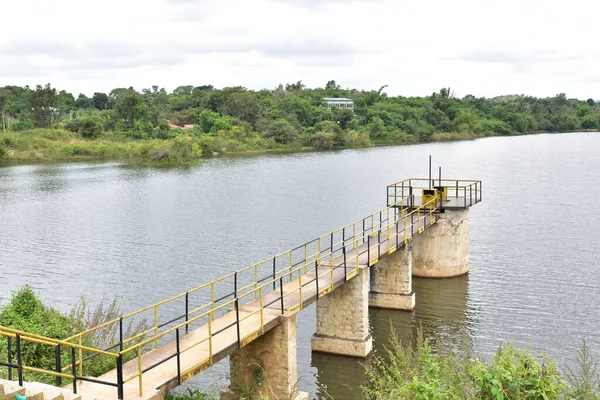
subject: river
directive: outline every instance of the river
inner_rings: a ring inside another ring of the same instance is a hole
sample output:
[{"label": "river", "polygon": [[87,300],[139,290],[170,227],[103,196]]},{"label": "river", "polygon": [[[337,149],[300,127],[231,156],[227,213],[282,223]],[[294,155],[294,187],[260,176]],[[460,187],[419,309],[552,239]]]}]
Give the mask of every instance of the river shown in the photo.
[{"label": "river", "polygon": [[[414,280],[417,306],[413,312],[369,310],[375,350],[379,354],[388,340],[391,325],[404,340],[413,337],[421,326],[426,337],[441,337],[449,343],[470,342],[476,354],[486,358],[506,340],[546,353],[565,365],[572,363],[581,338],[587,339],[594,353],[600,356],[600,280],[597,273],[600,266],[600,133],[577,133],[488,138],[470,141],[323,152],[212,158],[190,168],[143,168],[121,162],[20,165],[0,168],[0,302],[10,298],[10,293],[28,282],[47,301],[66,311],[84,294],[93,303],[117,299],[123,311],[132,311],[295,246],[385,206],[385,185],[402,179],[427,175],[427,156],[432,154],[434,167],[441,165],[446,178],[484,180],[483,202],[470,210],[470,275],[446,280]],[[318,386],[327,385],[327,393],[337,399],[361,398],[359,384],[366,382],[360,360],[310,353],[310,338],[315,329],[314,304],[299,314],[298,357],[299,388],[318,397],[326,396]],[[201,388],[226,380],[227,364],[223,361],[189,382]]]}]

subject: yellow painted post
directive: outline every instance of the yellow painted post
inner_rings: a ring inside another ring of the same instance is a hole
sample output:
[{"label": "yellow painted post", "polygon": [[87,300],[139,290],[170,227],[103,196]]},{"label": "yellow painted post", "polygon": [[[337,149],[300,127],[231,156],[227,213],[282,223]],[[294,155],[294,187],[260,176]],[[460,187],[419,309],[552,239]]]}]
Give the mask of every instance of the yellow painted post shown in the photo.
[{"label": "yellow painted post", "polygon": [[371,234],[374,234],[375,227],[374,222],[374,214],[372,214],[371,219],[372,219],[371,224]]},{"label": "yellow painted post", "polygon": [[139,376],[138,380],[139,390],[139,396],[142,397],[143,395],[142,369],[141,350],[141,345],[138,345],[137,349],[138,367],[138,372]]},{"label": "yellow painted post", "polygon": [[[211,310],[214,310],[215,294],[214,286],[214,282],[215,281],[211,282]],[[211,317],[213,321],[214,319],[214,311],[210,314],[210,319]]]},{"label": "yellow painted post", "polygon": [[158,335],[158,321],[159,317],[158,310],[158,305],[155,305],[154,308],[154,323],[155,341],[154,339],[155,344],[155,348],[158,348],[158,338],[155,337]]},{"label": "yellow painted post", "polygon": [[386,209],[387,213],[387,226],[388,244],[388,251],[391,246],[390,228],[390,220],[389,211],[390,211],[389,207]]},{"label": "yellow painted post", "polygon": [[305,243],[304,248],[304,273],[307,273],[308,260],[307,259],[307,246]]},{"label": "yellow painted post", "polygon": [[256,289],[258,285],[258,265],[257,263],[254,267],[254,280],[255,278],[254,286],[255,292],[254,291],[254,296],[255,300],[257,298]]},{"label": "yellow painted post", "polygon": [[319,237],[317,241],[318,243],[317,260],[317,264],[321,263],[320,262],[321,244],[321,238]]},{"label": "yellow painted post", "polygon": [[303,300],[302,297],[302,286],[301,277],[300,275],[298,280],[299,282],[299,287],[300,303],[300,309],[302,309]]},{"label": "yellow painted post", "polygon": [[293,272],[292,268],[293,264],[293,257],[291,249],[289,252],[289,261],[290,279],[290,283],[293,279]]},{"label": "yellow painted post", "polygon": [[212,358],[213,354],[212,345],[212,320],[214,320],[214,313],[211,309],[211,312],[208,317],[208,331],[209,351],[209,365],[212,365]]},{"label": "yellow painted post", "polygon": [[334,280],[333,267],[333,263],[330,263],[330,288],[332,292],[334,288]]},{"label": "yellow painted post", "polygon": [[263,311],[263,295],[262,288],[263,290],[262,286],[259,290],[260,290],[259,295],[260,314],[261,324],[261,332],[264,332],[264,328]]},{"label": "yellow painted post", "polygon": [[[78,351],[79,365],[79,376],[83,376],[83,351],[81,347],[79,347]],[[79,346],[83,346],[82,345],[82,336],[81,333],[78,337],[78,342]]]},{"label": "yellow painted post", "polygon": [[406,245],[407,237],[407,228],[406,224],[408,215],[402,215],[403,221],[404,230],[403,231],[404,241]]}]

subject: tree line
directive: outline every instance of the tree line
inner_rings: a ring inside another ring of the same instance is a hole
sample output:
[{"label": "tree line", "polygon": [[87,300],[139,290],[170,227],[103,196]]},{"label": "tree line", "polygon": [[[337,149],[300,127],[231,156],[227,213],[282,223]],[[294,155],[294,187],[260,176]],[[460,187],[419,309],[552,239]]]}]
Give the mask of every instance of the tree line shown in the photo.
[{"label": "tree line", "polygon": [[[485,98],[468,95],[458,99],[448,87],[423,97],[389,96],[383,92],[386,86],[370,91],[343,88],[332,80],[322,88],[307,88],[301,81],[258,91],[239,86],[217,89],[211,85],[178,87],[170,93],[157,86],[137,91],[133,88],[115,88],[108,93],[96,92],[90,97],[80,93],[77,97],[67,91],[56,89],[50,84],[35,87],[5,86],[0,89],[0,108],[3,132],[22,132],[38,128],[65,129],[90,139],[116,133],[134,139],[171,139],[179,133],[170,126],[195,125],[185,135],[219,139],[216,147],[247,143],[249,148],[269,148],[287,146],[309,146],[321,148],[368,146],[372,141],[429,141],[442,134],[448,137],[506,135],[542,132],[560,132],[597,129],[600,124],[600,109],[592,98],[585,101],[570,99],[563,93],[547,98],[518,95]],[[326,107],[324,97],[344,97],[354,100],[354,109]],[[205,150],[210,140],[203,140]]]}]

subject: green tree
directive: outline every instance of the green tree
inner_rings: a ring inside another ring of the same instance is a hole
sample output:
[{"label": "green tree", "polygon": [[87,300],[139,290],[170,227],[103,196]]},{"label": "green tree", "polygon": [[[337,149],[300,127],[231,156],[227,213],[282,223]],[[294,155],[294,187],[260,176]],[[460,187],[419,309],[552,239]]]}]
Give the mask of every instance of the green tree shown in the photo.
[{"label": "green tree", "polygon": [[6,107],[12,96],[10,92],[6,89],[2,88],[0,88],[0,113],[2,121],[2,126],[3,132],[6,132],[5,111]]},{"label": "green tree", "polygon": [[76,109],[88,109],[94,107],[94,103],[92,99],[88,97],[84,94],[79,94],[78,98],[76,99],[74,104]]},{"label": "green tree", "polygon": [[51,87],[49,83],[44,86],[36,85],[36,90],[29,93],[29,103],[30,111],[36,127],[50,128],[58,116],[59,111],[57,107],[58,103],[58,97],[56,89]]},{"label": "green tree", "polygon": [[107,94],[100,92],[95,92],[92,98],[93,104],[94,107],[99,110],[105,110],[109,108],[109,98]]},{"label": "green tree", "polygon": [[151,132],[152,126],[149,119],[149,111],[140,94],[132,90],[119,96],[115,104],[114,116],[121,125],[124,128],[131,131],[135,138],[142,138],[146,133]]},{"label": "green tree", "polygon": [[274,120],[268,120],[264,121],[261,130],[262,135],[266,138],[273,138],[277,143],[284,144],[289,144],[294,142],[297,138],[299,133],[297,129],[286,119],[281,118]]}]

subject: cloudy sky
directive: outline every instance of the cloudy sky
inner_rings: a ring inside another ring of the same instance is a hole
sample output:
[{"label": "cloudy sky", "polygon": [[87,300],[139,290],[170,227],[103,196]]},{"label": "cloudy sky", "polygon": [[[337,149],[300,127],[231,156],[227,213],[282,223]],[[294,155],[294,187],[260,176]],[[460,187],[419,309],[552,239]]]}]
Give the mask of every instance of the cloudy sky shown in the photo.
[{"label": "cloudy sky", "polygon": [[425,95],[449,85],[459,97],[468,94],[489,97],[504,94],[523,93],[543,97],[565,92],[569,97],[600,98],[600,51],[597,35],[600,18],[600,2],[589,0],[502,0],[177,0],[104,0],[100,2],[83,2],[79,0],[20,0],[3,3],[0,30],[0,84],[32,85],[50,82],[56,87],[91,95],[96,91],[109,91],[113,88],[134,86],[138,90],[155,85],[171,90],[180,85],[244,86],[252,89],[273,88],[279,84],[301,80],[310,87],[324,86],[332,78],[341,86],[370,90],[387,84],[389,95]]}]

